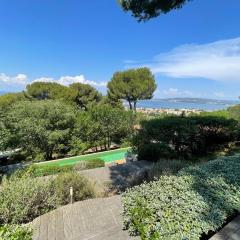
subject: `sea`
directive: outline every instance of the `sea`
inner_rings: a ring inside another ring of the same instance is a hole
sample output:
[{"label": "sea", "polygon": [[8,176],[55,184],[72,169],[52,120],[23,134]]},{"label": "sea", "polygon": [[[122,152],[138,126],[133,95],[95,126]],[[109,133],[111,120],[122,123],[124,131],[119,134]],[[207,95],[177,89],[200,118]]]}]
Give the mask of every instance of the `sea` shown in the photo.
[{"label": "sea", "polygon": [[192,101],[188,99],[189,100],[183,101],[185,100],[163,99],[153,99],[151,100],[144,100],[138,101],[137,106],[137,108],[143,108],[164,109],[194,109],[206,111],[222,110],[234,105],[240,104],[240,101],[228,101],[220,100],[222,101],[216,100],[209,100],[203,99],[198,101],[194,100]]}]

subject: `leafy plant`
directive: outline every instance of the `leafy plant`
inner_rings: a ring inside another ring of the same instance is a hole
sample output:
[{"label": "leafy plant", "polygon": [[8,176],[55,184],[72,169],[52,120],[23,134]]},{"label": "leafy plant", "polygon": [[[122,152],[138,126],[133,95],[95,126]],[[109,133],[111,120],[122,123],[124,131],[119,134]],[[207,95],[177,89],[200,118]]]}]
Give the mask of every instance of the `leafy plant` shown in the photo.
[{"label": "leafy plant", "polygon": [[165,175],[172,175],[176,174],[182,169],[185,167],[189,166],[189,162],[181,160],[167,159],[161,159],[161,160],[154,163],[147,169],[147,176],[146,180],[149,181],[155,180],[159,178],[160,176]]},{"label": "leafy plant", "polygon": [[32,238],[32,230],[28,228],[19,226],[17,225],[2,225],[4,226],[0,226],[0,240],[31,240]]},{"label": "leafy plant", "polygon": [[25,171],[30,172],[32,176],[36,177],[52,175],[62,173],[69,172],[73,171],[73,166],[71,165],[60,166],[54,165],[33,165]]},{"label": "leafy plant", "polygon": [[92,183],[87,179],[83,176],[77,173],[64,173],[59,175],[58,175],[55,180],[55,191],[57,198],[57,203],[58,205],[62,205],[69,204],[70,202],[70,187],[74,188],[73,189],[73,200],[75,201],[79,201],[84,200],[88,198],[93,198],[95,195],[94,187]]},{"label": "leafy plant", "polygon": [[16,174],[8,179],[5,177],[3,178],[0,189],[0,223],[4,224],[5,223],[17,224],[30,222],[35,218],[55,208],[56,208],[56,197],[54,191],[53,184],[51,180],[46,180],[38,178],[32,178],[26,174],[22,175]]},{"label": "leafy plant", "polygon": [[131,234],[140,235],[142,239],[151,239],[162,240],[167,239],[171,240],[180,239],[184,239],[199,240],[203,234],[207,234],[211,231],[215,231],[223,225],[228,217],[240,211],[240,155],[236,155],[229,157],[223,157],[207,163],[198,167],[189,167],[182,170],[175,176],[163,176],[157,181],[146,183],[128,190],[123,196],[122,200],[124,207],[123,215],[125,228],[129,230]]},{"label": "leafy plant", "polygon": [[84,161],[81,161],[74,166],[74,169],[77,171],[79,171],[87,169],[91,169],[100,167],[104,167],[105,166],[105,162],[101,159],[95,158],[97,159],[92,159]]},{"label": "leafy plant", "polygon": [[197,156],[203,156],[220,148],[224,148],[226,144],[236,140],[237,138],[236,130],[238,129],[238,124],[235,120],[222,117],[208,116],[192,116],[188,117],[168,116],[163,118],[157,118],[149,120],[145,120],[141,122],[141,126],[137,134],[133,139],[133,144],[139,155],[139,159],[144,160],[158,160],[161,158],[175,158],[188,159]]}]

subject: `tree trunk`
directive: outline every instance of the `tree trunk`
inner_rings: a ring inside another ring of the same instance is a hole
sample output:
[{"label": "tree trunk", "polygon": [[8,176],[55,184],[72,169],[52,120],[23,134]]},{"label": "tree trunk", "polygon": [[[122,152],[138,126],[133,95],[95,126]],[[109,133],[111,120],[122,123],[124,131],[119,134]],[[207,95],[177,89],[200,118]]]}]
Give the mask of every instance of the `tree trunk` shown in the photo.
[{"label": "tree trunk", "polygon": [[136,113],[136,107],[137,101],[134,101],[134,110]]},{"label": "tree trunk", "polygon": [[130,110],[132,110],[133,109],[132,104],[130,100],[128,100]]}]

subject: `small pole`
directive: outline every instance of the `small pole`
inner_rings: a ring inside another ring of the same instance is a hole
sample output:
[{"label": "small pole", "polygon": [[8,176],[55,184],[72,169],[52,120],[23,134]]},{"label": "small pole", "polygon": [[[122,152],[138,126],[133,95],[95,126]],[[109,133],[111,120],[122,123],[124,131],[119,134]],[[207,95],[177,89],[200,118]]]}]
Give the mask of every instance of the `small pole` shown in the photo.
[{"label": "small pole", "polygon": [[72,205],[73,201],[73,187],[70,187],[70,202]]}]

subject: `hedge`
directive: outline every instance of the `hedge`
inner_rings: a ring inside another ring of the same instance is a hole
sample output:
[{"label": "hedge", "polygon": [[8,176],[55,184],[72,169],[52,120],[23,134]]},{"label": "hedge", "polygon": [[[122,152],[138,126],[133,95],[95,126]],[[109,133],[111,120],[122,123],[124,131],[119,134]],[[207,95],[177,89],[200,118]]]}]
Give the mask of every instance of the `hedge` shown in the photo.
[{"label": "hedge", "polygon": [[137,151],[139,160],[147,160],[156,161],[162,158],[166,158],[173,159],[177,158],[182,159],[190,159],[194,157],[204,156],[209,153],[215,152],[217,150],[222,150],[231,142],[235,141],[240,138],[237,133],[239,128],[238,122],[232,119],[226,119],[222,117],[208,116],[191,116],[187,117],[173,116],[169,116],[162,118],[156,118],[142,121],[141,126],[137,133],[132,140],[134,148]]},{"label": "hedge", "polygon": [[71,165],[60,166],[54,165],[37,165],[33,165],[26,169],[27,173],[28,171],[32,176],[37,177],[52,175],[62,173],[70,172],[73,171],[73,166]]},{"label": "hedge", "polygon": [[95,159],[90,159],[85,161],[81,161],[77,163],[74,167],[74,170],[79,171],[83,170],[97,168],[106,166],[105,165],[105,164],[104,160],[97,158]]},{"label": "hedge", "polygon": [[159,180],[143,184],[128,190],[122,197],[123,205],[124,226],[134,235],[140,235],[141,239],[162,240],[197,240],[210,232],[219,229],[225,222],[227,218],[240,211],[240,154],[228,157],[220,158],[198,167],[188,167],[181,171],[175,176],[161,176]]}]

